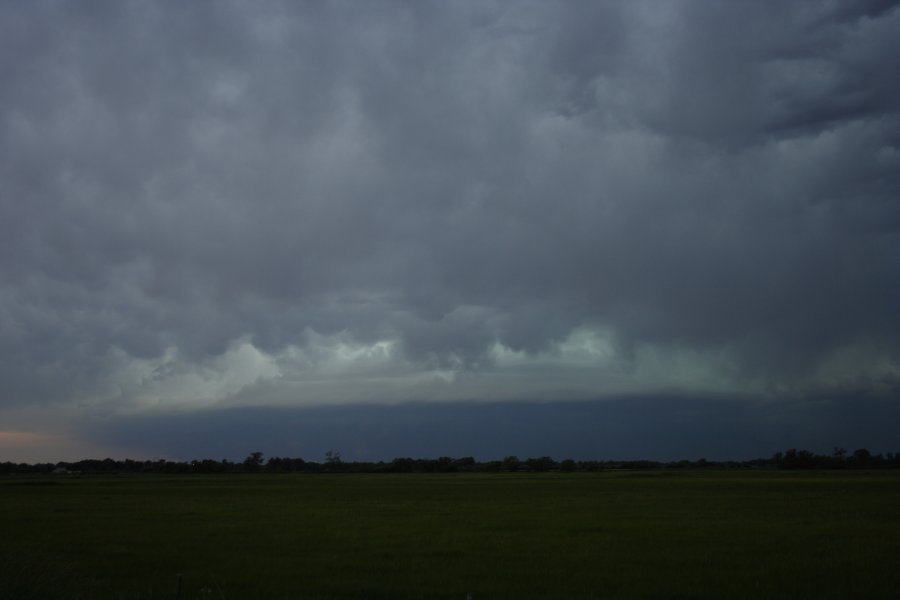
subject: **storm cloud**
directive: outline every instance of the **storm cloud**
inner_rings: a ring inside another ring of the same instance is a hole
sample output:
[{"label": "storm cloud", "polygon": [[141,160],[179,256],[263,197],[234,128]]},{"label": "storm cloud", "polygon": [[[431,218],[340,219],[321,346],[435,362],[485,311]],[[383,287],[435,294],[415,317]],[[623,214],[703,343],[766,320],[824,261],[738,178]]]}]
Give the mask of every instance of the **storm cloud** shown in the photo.
[{"label": "storm cloud", "polygon": [[722,394],[784,399],[830,394],[851,409],[854,393],[896,397],[900,383],[900,83],[896,75],[900,13],[895,2],[383,2],[25,2],[0,4],[0,416],[10,432],[176,411],[422,401],[566,401],[645,393]]}]

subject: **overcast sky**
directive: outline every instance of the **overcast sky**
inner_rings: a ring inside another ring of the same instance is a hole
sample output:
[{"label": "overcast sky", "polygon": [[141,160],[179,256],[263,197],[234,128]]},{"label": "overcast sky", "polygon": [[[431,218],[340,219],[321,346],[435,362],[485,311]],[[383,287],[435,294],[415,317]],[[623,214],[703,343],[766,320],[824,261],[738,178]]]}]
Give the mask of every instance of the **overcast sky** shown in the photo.
[{"label": "overcast sky", "polygon": [[[347,459],[390,458],[394,455],[522,453],[643,458],[772,454],[780,443],[829,450],[835,445],[869,444],[875,451],[900,451],[900,437],[883,425],[900,416],[900,7],[889,1],[418,2],[357,2],[0,2],[0,460],[70,460],[86,456],[202,458],[211,455],[317,453],[342,444]],[[285,414],[309,442],[285,442]]]}]

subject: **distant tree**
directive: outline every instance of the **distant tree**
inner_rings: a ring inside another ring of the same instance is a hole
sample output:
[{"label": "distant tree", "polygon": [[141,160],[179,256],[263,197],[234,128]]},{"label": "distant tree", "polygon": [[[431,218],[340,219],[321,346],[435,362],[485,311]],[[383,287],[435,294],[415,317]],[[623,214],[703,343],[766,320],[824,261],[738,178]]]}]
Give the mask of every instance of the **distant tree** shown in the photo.
[{"label": "distant tree", "polygon": [[243,466],[246,471],[251,472],[256,472],[260,471],[263,463],[263,452],[252,452],[243,462]]},{"label": "distant tree", "polygon": [[454,460],[454,469],[462,471],[469,471],[473,470],[476,464],[474,457],[468,456],[466,457],[462,457]]},{"label": "distant tree", "polygon": [[304,469],[305,463],[301,458],[277,457],[270,457],[266,463],[265,470],[269,472],[292,472],[301,471]]},{"label": "distant tree", "polygon": [[455,472],[457,469],[454,461],[451,457],[445,456],[441,456],[436,461],[432,461],[432,470],[435,472]]},{"label": "distant tree", "polygon": [[514,455],[506,456],[502,461],[502,470],[507,471],[517,471],[521,465],[521,462],[518,457]]},{"label": "distant tree", "polygon": [[869,463],[871,458],[871,454],[869,450],[864,448],[859,448],[853,452],[853,462],[858,466],[865,466]]},{"label": "distant tree", "polygon": [[210,459],[204,459],[202,460],[195,460],[190,462],[190,470],[195,473],[217,473],[223,471],[221,463]]},{"label": "distant tree", "polygon": [[337,471],[341,470],[343,464],[341,456],[339,452],[331,450],[326,452],[325,461],[326,469],[330,471]]},{"label": "distant tree", "polygon": [[283,472],[288,470],[289,464],[284,461],[289,460],[278,457],[271,457],[267,460],[265,468],[267,472]]},{"label": "distant tree", "polygon": [[574,460],[570,459],[566,459],[560,462],[559,468],[561,472],[573,472],[576,468],[576,464]]},{"label": "distant tree", "polygon": [[817,456],[806,450],[798,450],[794,448],[790,448],[783,453],[776,453],[775,458],[777,468],[784,469],[812,469],[816,467],[817,461]]},{"label": "distant tree", "polygon": [[538,458],[527,458],[526,463],[530,470],[537,472],[547,472],[557,467],[556,463],[550,456],[545,456]]},{"label": "distant tree", "polygon": [[400,457],[394,459],[390,464],[390,469],[392,472],[405,473],[413,472],[415,468],[415,461],[411,458],[398,458]]}]

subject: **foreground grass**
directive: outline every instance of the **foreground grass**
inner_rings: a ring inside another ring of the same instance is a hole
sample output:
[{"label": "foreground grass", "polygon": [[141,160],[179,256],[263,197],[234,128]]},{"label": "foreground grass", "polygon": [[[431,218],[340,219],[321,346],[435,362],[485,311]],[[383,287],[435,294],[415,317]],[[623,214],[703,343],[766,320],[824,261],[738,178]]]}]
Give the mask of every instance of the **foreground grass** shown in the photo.
[{"label": "foreground grass", "polygon": [[691,471],[583,474],[361,475],[301,475],[60,478],[7,477],[0,480],[0,598],[154,599],[175,597],[178,574],[183,599],[307,598],[312,599],[464,598],[470,590],[478,598],[896,598],[900,593],[900,472],[712,472]]}]

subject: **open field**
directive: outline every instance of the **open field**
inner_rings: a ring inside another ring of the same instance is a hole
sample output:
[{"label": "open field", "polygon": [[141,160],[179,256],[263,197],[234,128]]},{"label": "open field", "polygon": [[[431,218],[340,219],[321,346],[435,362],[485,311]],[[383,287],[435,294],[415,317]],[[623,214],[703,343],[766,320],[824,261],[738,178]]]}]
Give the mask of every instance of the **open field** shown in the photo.
[{"label": "open field", "polygon": [[0,477],[0,598],[174,599],[179,573],[182,598],[345,598],[350,599],[443,598],[463,600],[471,590],[477,600],[496,598],[897,598],[900,593],[900,472],[741,472],[673,471],[549,474],[137,476],[105,477]]}]

